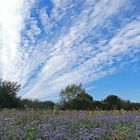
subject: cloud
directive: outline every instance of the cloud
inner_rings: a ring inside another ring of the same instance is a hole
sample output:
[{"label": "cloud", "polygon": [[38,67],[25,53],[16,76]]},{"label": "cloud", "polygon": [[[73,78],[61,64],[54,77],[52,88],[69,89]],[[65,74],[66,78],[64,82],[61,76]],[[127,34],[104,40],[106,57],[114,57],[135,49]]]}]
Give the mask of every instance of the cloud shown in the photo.
[{"label": "cloud", "polygon": [[[3,57],[7,57],[7,63],[6,58],[2,58],[0,64],[4,68],[0,71],[0,75],[8,79],[19,81],[23,86],[20,95],[24,97],[44,99],[57,99],[59,90],[63,88],[68,84],[77,83],[87,83],[111,74],[119,70],[127,65],[126,63],[132,59],[136,58],[135,54],[139,52],[140,42],[140,19],[138,15],[134,13],[133,18],[128,19],[128,17],[121,14],[131,10],[130,4],[134,3],[127,3],[127,1],[117,0],[118,1],[110,0],[103,0],[97,1],[89,0],[74,2],[70,0],[52,0],[52,7],[49,7],[49,12],[47,9],[47,2],[43,7],[38,6],[38,3],[28,3],[28,6],[26,10],[21,9],[25,6],[20,6],[19,10],[15,9],[17,15],[11,13],[15,20],[19,25],[18,28],[12,28],[15,33],[15,36],[11,29],[7,34],[14,35],[17,42],[14,45],[14,47],[6,47],[11,46],[9,43],[6,45],[0,45],[7,49],[3,51]],[[0,27],[4,27],[9,26],[4,23]],[[3,41],[7,42],[6,38],[1,37]],[[7,50],[11,50],[13,49],[8,56]],[[12,22],[10,26],[15,26],[14,22]],[[19,2],[15,1],[17,5],[19,6]],[[20,16],[20,20],[16,17]],[[12,57],[13,53],[15,56]]]},{"label": "cloud", "polygon": [[18,62],[18,60],[17,60],[20,54],[18,51],[19,43],[20,45],[21,32],[24,27],[24,19],[28,16],[30,7],[33,3],[33,1],[31,0],[30,2],[23,0],[17,1],[19,0],[8,1],[10,0],[3,0],[5,1],[0,1],[0,39],[1,37],[0,44],[0,63],[1,69],[0,71],[2,78],[7,79],[12,76],[13,77],[15,76],[10,74],[13,69],[15,72],[14,63]]}]

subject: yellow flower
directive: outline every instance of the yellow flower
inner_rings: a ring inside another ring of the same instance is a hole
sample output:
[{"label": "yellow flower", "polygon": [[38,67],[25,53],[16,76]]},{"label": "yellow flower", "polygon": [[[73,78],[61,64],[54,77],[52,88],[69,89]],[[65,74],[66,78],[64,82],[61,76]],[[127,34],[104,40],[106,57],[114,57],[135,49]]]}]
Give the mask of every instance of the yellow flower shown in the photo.
[{"label": "yellow flower", "polygon": [[92,113],[92,111],[89,111],[90,116]]}]

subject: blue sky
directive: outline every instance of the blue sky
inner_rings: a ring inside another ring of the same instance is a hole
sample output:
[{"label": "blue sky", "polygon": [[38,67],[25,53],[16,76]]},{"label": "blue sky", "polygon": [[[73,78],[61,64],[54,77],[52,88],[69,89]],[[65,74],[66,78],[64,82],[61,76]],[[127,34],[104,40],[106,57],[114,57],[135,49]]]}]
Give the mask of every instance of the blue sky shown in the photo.
[{"label": "blue sky", "polygon": [[21,91],[19,93],[19,97],[46,100],[53,100],[57,102],[59,91],[69,84],[76,83],[83,83],[88,93],[90,93],[96,99],[102,99],[111,94],[115,94],[124,99],[128,99],[132,101],[140,101],[140,44],[140,0],[77,0],[79,1],[71,0],[37,0],[39,1],[31,0],[12,0],[14,1],[6,0],[0,3],[0,77],[21,83],[22,87]]}]

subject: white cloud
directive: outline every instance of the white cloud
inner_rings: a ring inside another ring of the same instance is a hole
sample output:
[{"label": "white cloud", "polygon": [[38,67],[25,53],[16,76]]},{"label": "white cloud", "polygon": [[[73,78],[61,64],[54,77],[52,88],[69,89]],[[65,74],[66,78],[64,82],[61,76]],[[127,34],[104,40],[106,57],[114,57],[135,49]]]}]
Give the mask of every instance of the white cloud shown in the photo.
[{"label": "white cloud", "polygon": [[[60,89],[65,87],[67,84],[76,83],[87,83],[113,73],[119,69],[123,65],[125,61],[124,57],[129,58],[130,54],[136,54],[135,50],[139,51],[140,41],[140,21],[136,20],[130,21],[123,19],[123,26],[118,28],[114,28],[111,32],[113,21],[109,20],[114,16],[118,15],[122,10],[128,6],[127,1],[117,0],[118,1],[110,0],[102,0],[98,1],[88,0],[84,1],[80,12],[75,10],[76,2],[59,0],[52,0],[54,6],[49,17],[45,6],[40,9],[38,9],[40,22],[34,17],[29,17],[29,11],[33,4],[29,4],[25,12],[22,8],[25,6],[20,5],[22,2],[15,1],[14,5],[18,5],[20,9],[16,10],[17,6],[13,9],[17,12],[10,15],[11,17],[6,19],[15,18],[15,24],[14,22],[9,25],[14,27],[8,30],[5,34],[11,34],[10,40],[14,34],[14,39],[5,45],[0,45],[4,48],[0,64],[3,68],[0,73],[3,77],[19,81],[24,87],[19,95],[23,95],[23,97],[38,98],[42,99],[53,98]],[[31,26],[28,28],[24,28],[24,35],[20,36],[20,33],[24,26],[25,18],[27,20],[25,23]],[[107,34],[102,33],[102,27],[109,31],[112,36],[108,39]],[[0,28],[8,28],[7,22],[0,22]],[[1,40],[7,42],[6,37]],[[40,28],[40,23],[44,27]],[[19,47],[20,40],[22,46]],[[8,55],[7,50],[11,50]],[[43,29],[44,35],[41,35]],[[4,18],[5,15],[1,12]],[[18,28],[15,27],[19,24]],[[14,43],[13,47],[10,46]],[[7,13],[9,17],[9,11]],[[97,39],[97,42],[93,41]],[[15,39],[18,42],[14,42]],[[9,61],[7,60],[12,57]],[[70,23],[67,22],[68,19]],[[55,38],[51,40],[54,36]]]},{"label": "white cloud", "polygon": [[0,0],[0,39],[1,37],[0,44],[0,56],[1,74],[2,78],[7,79],[13,78],[15,76],[10,74],[13,69],[15,72],[14,63],[19,61],[15,59],[18,59],[20,54],[18,51],[18,48],[20,43],[20,39],[21,35],[20,34],[24,27],[24,19],[29,16],[29,10],[32,4],[33,4],[33,0],[32,0],[29,2],[25,0],[11,0],[13,1],[7,0]]},{"label": "white cloud", "polygon": [[[119,58],[126,53],[127,54],[129,50],[130,41],[125,36],[121,35],[123,31],[131,27],[135,30],[139,26],[139,22],[133,23],[126,25],[125,29],[122,28],[114,38],[107,44],[104,43],[107,41],[100,41],[98,45],[96,44],[100,51],[99,52],[88,44],[84,43],[86,42],[81,43],[85,36],[91,35],[91,29],[93,34],[97,29],[93,30],[98,24],[98,29],[105,22],[107,18],[116,13],[124,4],[119,1],[115,4],[113,0],[109,5],[104,3],[100,2],[96,4],[95,9],[98,9],[98,10],[92,12],[89,17],[87,15],[91,10],[84,9],[84,10],[79,17],[74,23],[72,27],[69,28],[69,32],[65,35],[62,34],[56,43],[51,47],[55,50],[51,53],[52,57],[46,64],[46,66],[42,72],[39,76],[35,85],[27,94],[28,97],[33,94],[41,97],[49,94],[42,92],[42,89],[47,89],[50,87],[56,87],[52,92],[58,91],[62,88],[68,84],[82,82],[88,82],[105,76],[109,74],[114,72],[116,68],[109,68],[106,70],[102,70],[107,66],[113,64],[115,60]],[[65,59],[61,60],[57,59],[56,63],[53,63],[53,68],[50,67],[56,55],[60,55],[58,57],[65,55]],[[102,7],[102,5],[107,13],[104,13],[99,9],[96,7]],[[90,47],[90,53],[85,52],[84,49]],[[86,55],[91,58],[86,62]],[[137,33],[134,31],[132,35],[130,32],[130,37]],[[60,63],[68,64],[63,66],[62,68]],[[62,71],[57,70],[58,65]],[[126,40],[127,44],[123,43],[124,40]],[[110,11],[109,7],[114,7]],[[43,83],[46,83],[44,88]],[[51,72],[47,69],[48,67],[51,71]],[[41,88],[42,93],[39,92]],[[90,24],[88,21],[90,18]],[[71,67],[74,66],[74,69]],[[51,90],[48,91],[51,92]],[[91,57],[90,55],[91,52]]]}]

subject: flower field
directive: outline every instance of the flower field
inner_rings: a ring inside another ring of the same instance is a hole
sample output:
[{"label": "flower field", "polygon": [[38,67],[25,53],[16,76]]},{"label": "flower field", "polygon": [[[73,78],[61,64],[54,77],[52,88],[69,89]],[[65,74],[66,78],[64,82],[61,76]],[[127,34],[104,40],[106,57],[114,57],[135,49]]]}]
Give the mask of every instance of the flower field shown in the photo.
[{"label": "flower field", "polygon": [[140,111],[122,111],[124,110],[118,111],[60,111],[56,110],[52,111],[38,111],[28,110],[24,111],[10,110],[4,110],[0,112],[0,140],[140,140]]}]

